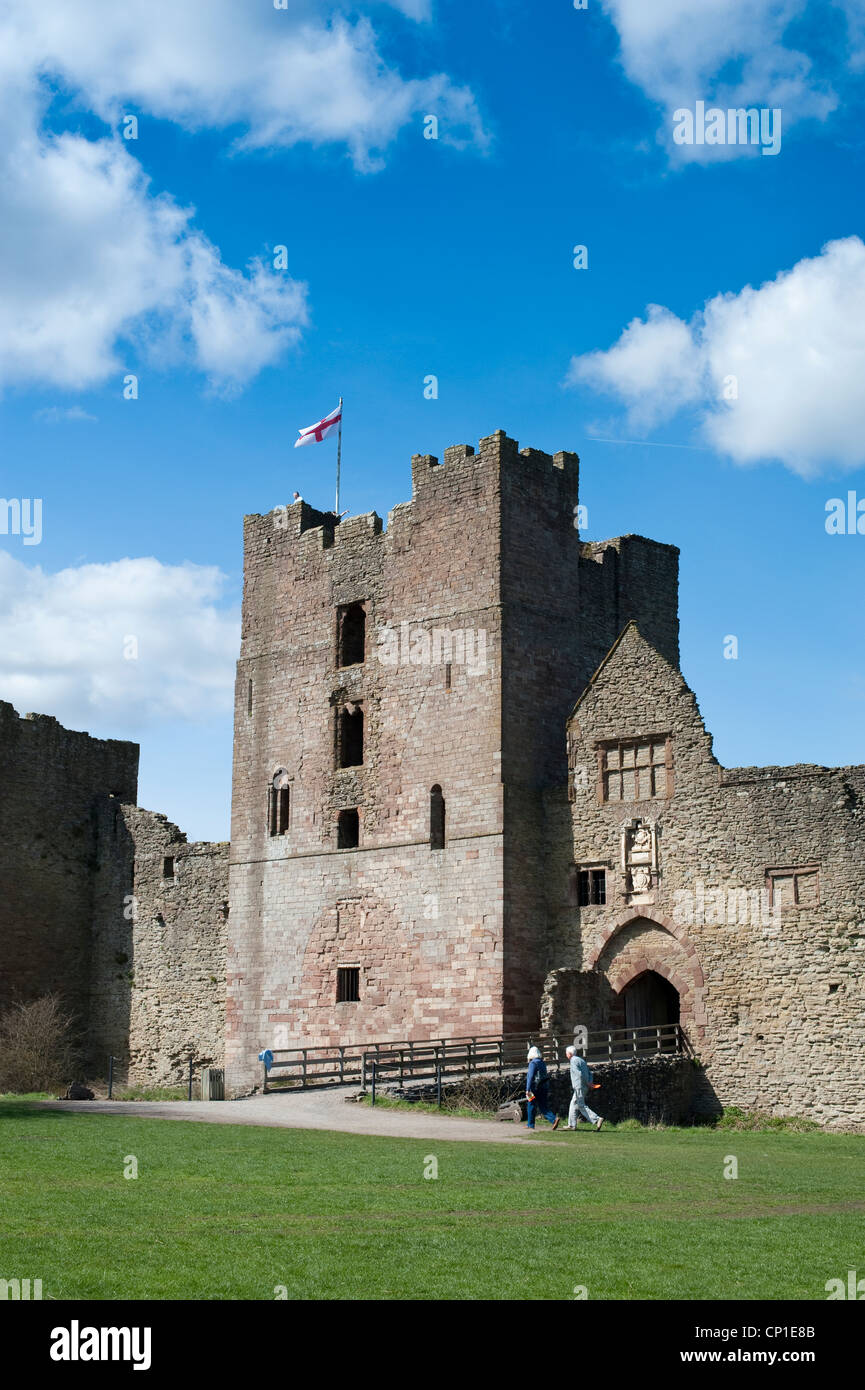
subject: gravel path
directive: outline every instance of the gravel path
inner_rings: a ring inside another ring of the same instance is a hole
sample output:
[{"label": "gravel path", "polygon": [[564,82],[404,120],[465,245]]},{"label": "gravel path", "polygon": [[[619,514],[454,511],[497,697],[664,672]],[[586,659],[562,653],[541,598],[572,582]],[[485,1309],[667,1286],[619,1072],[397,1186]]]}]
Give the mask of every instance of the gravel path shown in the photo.
[{"label": "gravel path", "polygon": [[349,1133],[407,1138],[537,1144],[550,1129],[545,1126],[532,1135],[521,1125],[493,1120],[479,1120],[347,1103],[346,1097],[357,1092],[357,1085],[290,1093],[258,1095],[239,1100],[219,1102],[71,1101],[36,1102],[45,1109],[215,1123],[241,1124],[314,1130],[334,1130]]}]

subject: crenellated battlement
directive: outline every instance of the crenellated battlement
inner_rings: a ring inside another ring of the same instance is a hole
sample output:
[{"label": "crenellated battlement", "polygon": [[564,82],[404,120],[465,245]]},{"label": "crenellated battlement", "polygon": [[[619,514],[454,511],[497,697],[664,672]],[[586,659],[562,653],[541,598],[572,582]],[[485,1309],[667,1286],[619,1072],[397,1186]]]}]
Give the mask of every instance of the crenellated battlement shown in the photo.
[{"label": "crenellated battlement", "polygon": [[[501,429],[480,440],[477,450],[470,443],[447,446],[441,462],[435,454],[419,454],[412,456],[412,499],[396,504],[388,514],[387,529],[375,511],[340,519],[334,512],[320,510],[303,501],[277,507],[267,514],[248,514],[244,520],[244,551],[247,571],[293,550],[301,564],[309,563],[315,553],[353,551],[377,540],[400,549],[410,538],[411,528],[420,517],[416,507],[421,504],[425,523],[437,509],[450,516],[458,509],[467,519],[472,497],[483,478],[491,486],[491,468],[497,474],[496,481],[513,483],[509,494],[521,500],[520,506],[531,506],[525,488],[539,488],[538,499],[554,504],[570,527],[572,510],[577,498],[580,459],[575,452],[562,451],[552,454],[533,448],[522,448]],[[553,490],[547,495],[544,479],[549,479]]]},{"label": "crenellated battlement", "polygon": [[579,474],[579,456],[570,451],[560,451],[552,455],[540,450],[527,447],[520,450],[519,443],[500,429],[480,440],[477,451],[469,444],[454,445],[445,449],[443,464],[436,455],[420,454],[412,456],[413,495],[417,495],[419,489],[458,469],[468,469],[492,465],[504,469],[526,472],[526,464],[531,465],[531,476],[545,469],[551,472],[555,469],[568,475],[576,486]]}]

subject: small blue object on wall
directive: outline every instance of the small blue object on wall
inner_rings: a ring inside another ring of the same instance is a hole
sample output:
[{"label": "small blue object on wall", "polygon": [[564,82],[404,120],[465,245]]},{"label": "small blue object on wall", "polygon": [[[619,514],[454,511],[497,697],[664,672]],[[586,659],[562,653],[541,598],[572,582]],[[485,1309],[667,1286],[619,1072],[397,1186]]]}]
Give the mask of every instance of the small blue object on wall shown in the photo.
[{"label": "small blue object on wall", "polygon": [[266,1049],[258,1054],[258,1059],[264,1063],[266,1071],[269,1071],[273,1064],[273,1054],[270,1049]]}]

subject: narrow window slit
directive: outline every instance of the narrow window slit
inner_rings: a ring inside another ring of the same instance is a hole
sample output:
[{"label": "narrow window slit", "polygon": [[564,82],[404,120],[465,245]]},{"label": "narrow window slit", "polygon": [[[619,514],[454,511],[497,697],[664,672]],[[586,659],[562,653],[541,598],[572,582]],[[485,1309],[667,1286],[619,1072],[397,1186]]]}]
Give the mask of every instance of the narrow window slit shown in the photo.
[{"label": "narrow window slit", "polygon": [[445,848],[445,824],[446,808],[441,786],[435,783],[430,792],[430,821],[429,834],[431,850],[440,850]]}]

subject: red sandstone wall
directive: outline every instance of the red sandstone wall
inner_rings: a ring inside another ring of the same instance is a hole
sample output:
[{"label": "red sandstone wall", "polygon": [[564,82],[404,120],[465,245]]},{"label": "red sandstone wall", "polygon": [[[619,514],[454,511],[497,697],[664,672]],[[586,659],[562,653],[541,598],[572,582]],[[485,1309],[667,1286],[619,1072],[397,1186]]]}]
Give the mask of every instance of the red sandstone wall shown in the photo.
[{"label": "red sandstone wall", "polygon": [[[502,942],[501,641],[499,599],[500,510],[496,442],[487,442],[476,457],[463,448],[448,450],[441,466],[425,456],[413,460],[414,501],[393,510],[386,533],[374,515],[346,519],[335,529],[302,503],[274,516],[247,518],[243,645],[238,668],[233,809],[227,1053],[230,1086],[242,1086],[259,1077],[255,1056],[262,1047],[329,1041],[498,1031],[502,1023]],[[449,684],[443,664],[381,664],[377,630],[400,631],[403,621],[415,629],[484,632],[486,669],[475,674],[453,661]],[[337,770],[334,753],[334,714],[346,700],[363,701],[366,751],[362,768]],[[335,658],[337,606],[359,600],[367,605],[367,651],[364,665],[339,670]],[[291,778],[292,822],[288,835],[270,838],[266,826],[266,784],[279,767]],[[444,851],[429,848],[429,792],[440,784],[446,801],[447,839]],[[361,969],[361,1003],[335,1004],[335,965],[356,963]],[[357,850],[337,850],[336,817],[340,808],[360,806],[361,838]],[[248,713],[248,680],[253,680],[252,714]]]}]

